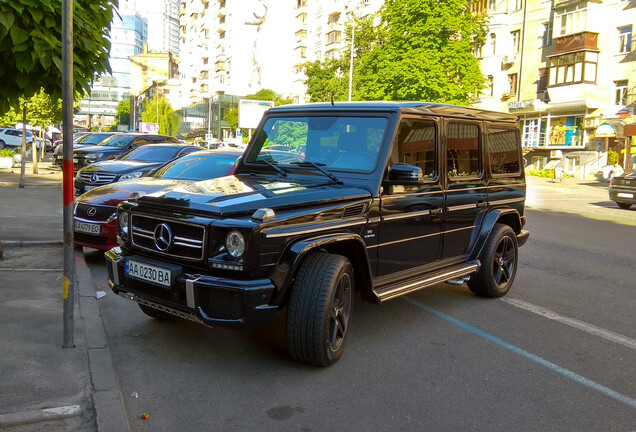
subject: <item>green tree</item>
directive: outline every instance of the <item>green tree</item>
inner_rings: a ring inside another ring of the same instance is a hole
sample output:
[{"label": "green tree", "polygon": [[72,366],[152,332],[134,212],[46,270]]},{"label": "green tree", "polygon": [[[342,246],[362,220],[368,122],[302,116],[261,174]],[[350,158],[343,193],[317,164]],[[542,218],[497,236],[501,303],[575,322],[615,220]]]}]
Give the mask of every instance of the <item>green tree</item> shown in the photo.
[{"label": "green tree", "polygon": [[[0,112],[7,112],[10,107],[18,108],[20,96],[29,98],[43,89],[45,93],[57,99],[61,97],[62,89],[62,69],[61,0],[12,0],[0,2],[0,51],[2,62],[0,69]],[[74,68],[74,89],[82,94],[89,89],[92,77],[96,74],[110,71],[108,60],[110,48],[110,25],[118,0],[74,0],[73,4]]]},{"label": "green tree", "polygon": [[[162,134],[172,136],[176,136],[179,131],[181,118],[172,108],[169,102],[164,98],[159,97],[146,100],[143,113],[141,115],[142,121],[149,123],[159,123],[159,133]],[[157,114],[158,113],[159,117],[157,120]]]},{"label": "green tree", "polygon": [[293,99],[289,97],[286,97],[270,89],[262,89],[257,92],[253,94],[247,95],[241,99],[255,100],[272,101],[275,103],[275,106],[284,105],[293,103]]},{"label": "green tree", "polygon": [[127,100],[123,100],[118,103],[116,111],[116,120],[114,124],[110,128],[111,132],[117,130],[117,125],[130,125],[130,102]]}]

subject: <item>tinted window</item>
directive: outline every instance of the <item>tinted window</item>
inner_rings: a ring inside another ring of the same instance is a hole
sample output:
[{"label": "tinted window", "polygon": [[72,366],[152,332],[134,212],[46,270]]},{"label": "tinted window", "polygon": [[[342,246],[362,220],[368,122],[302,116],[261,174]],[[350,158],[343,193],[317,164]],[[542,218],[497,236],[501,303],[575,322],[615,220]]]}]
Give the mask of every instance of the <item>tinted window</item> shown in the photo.
[{"label": "tinted window", "polygon": [[435,124],[432,122],[409,119],[404,119],[401,123],[398,131],[397,146],[393,148],[391,159],[391,164],[407,164],[421,167],[424,178],[431,179],[437,177],[436,160],[436,131]]},{"label": "tinted window", "polygon": [[102,142],[98,145],[107,146],[118,147],[122,148],[128,146],[132,141],[136,137],[132,136],[118,135],[113,135],[113,136]]},{"label": "tinted window", "polygon": [[520,154],[516,131],[512,130],[491,130],[488,136],[488,143],[487,152],[492,174],[518,174],[520,171]]},{"label": "tinted window", "polygon": [[161,178],[172,179],[189,180],[196,181],[215,178],[225,176],[235,163],[238,156],[209,154],[205,155],[200,155],[192,154],[181,158],[164,166],[152,176]]},{"label": "tinted window", "polygon": [[86,136],[81,142],[83,144],[99,144],[101,143],[112,136],[112,134],[106,134],[94,133],[96,134],[91,134]]},{"label": "tinted window", "polygon": [[464,177],[474,177],[481,174],[479,154],[479,129],[477,125],[464,123],[449,123],[447,130],[447,170],[449,178],[454,179],[460,179]]},{"label": "tinted window", "polygon": [[128,153],[120,159],[124,160],[155,162],[165,162],[175,157],[181,148],[177,147],[152,146],[142,146]]}]

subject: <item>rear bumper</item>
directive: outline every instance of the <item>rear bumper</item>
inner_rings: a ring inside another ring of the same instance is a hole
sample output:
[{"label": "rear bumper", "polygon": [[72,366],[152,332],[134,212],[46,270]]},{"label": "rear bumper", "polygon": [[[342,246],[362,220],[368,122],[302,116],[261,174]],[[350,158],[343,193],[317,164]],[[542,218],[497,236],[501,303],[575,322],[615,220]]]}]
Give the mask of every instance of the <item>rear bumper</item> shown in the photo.
[{"label": "rear bumper", "polygon": [[[274,292],[274,284],[268,279],[231,279],[208,274],[190,273],[179,266],[134,255],[124,255],[118,246],[105,253],[108,275],[108,285],[114,293],[165,312],[212,327],[241,328],[261,328],[269,322],[278,307],[268,304]],[[177,273],[170,287],[157,286],[127,276],[125,269],[127,259],[133,259],[153,265],[167,267]]]},{"label": "rear bumper", "polygon": [[624,189],[614,188],[609,190],[609,197],[612,201],[632,204],[636,204],[636,190],[632,189]]},{"label": "rear bumper", "polygon": [[102,223],[95,221],[85,221],[87,222],[101,224],[100,235],[94,235],[77,232],[74,232],[74,245],[79,246],[88,247],[105,251],[107,251],[118,245],[117,240],[117,224],[116,219],[107,223]]}]

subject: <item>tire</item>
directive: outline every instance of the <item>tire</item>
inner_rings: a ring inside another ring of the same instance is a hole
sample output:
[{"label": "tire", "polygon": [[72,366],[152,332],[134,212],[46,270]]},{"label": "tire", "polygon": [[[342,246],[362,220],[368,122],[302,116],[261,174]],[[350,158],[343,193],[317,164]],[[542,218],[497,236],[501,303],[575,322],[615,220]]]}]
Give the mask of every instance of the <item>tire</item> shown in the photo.
[{"label": "tire", "polygon": [[468,282],[469,289],[478,296],[497,298],[506,294],[512,286],[516,273],[518,258],[518,249],[517,238],[514,232],[510,226],[503,224],[496,224],[493,229],[484,247],[481,259],[481,267],[471,278]]},{"label": "tire", "polygon": [[6,145],[4,141],[2,140],[0,140],[0,150],[5,148],[5,144]]},{"label": "tire", "polygon": [[618,207],[622,209],[630,209],[632,204],[631,203],[621,202],[617,202]]},{"label": "tire", "polygon": [[353,308],[354,280],[353,266],[345,256],[322,253],[311,253],[300,265],[294,281],[288,306],[286,331],[288,350],[292,358],[298,361],[318,366],[328,366],[338,361],[344,350]]},{"label": "tire", "polygon": [[155,319],[159,321],[174,321],[178,319],[177,317],[166,312],[161,311],[148,306],[137,303],[142,312],[148,316]]}]

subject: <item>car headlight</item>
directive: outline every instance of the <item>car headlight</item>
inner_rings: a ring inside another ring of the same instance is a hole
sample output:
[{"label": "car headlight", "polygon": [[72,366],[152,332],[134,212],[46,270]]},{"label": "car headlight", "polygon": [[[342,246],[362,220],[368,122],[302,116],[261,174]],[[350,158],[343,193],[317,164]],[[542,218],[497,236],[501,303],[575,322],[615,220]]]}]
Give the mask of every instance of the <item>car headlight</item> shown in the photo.
[{"label": "car headlight", "polygon": [[119,213],[118,218],[117,216],[118,224],[118,230],[119,234],[122,238],[126,238],[128,237],[129,227],[129,220],[128,213],[124,211],[124,212]]},{"label": "car headlight", "polygon": [[245,250],[245,240],[242,234],[238,231],[234,230],[229,233],[226,238],[226,250],[232,257],[236,258],[240,258],[243,254]]},{"label": "car headlight", "polygon": [[102,157],[103,155],[103,153],[90,153],[86,155],[87,160],[88,159],[97,159]]},{"label": "car headlight", "polygon": [[122,181],[137,178],[139,177],[144,173],[140,171],[136,171],[138,172],[133,172],[125,174],[122,175],[119,179],[119,181]]}]

